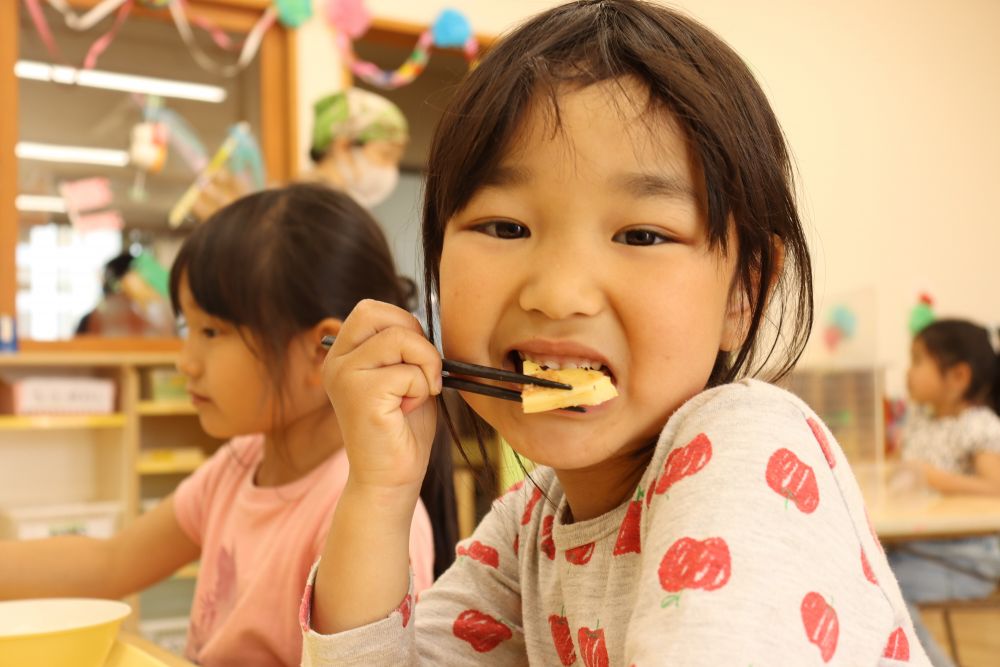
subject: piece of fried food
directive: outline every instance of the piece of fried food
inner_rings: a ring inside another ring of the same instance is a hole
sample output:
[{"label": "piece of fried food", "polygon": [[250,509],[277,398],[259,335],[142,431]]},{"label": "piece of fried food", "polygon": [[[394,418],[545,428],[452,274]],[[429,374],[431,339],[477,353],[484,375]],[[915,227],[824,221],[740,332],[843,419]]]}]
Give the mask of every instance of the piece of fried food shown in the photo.
[{"label": "piece of fried food", "polygon": [[609,376],[598,370],[578,368],[555,370],[546,370],[533,361],[524,360],[522,373],[571,385],[574,389],[568,390],[525,385],[522,391],[522,404],[524,413],[535,413],[575,406],[597,405],[617,396],[618,393]]}]

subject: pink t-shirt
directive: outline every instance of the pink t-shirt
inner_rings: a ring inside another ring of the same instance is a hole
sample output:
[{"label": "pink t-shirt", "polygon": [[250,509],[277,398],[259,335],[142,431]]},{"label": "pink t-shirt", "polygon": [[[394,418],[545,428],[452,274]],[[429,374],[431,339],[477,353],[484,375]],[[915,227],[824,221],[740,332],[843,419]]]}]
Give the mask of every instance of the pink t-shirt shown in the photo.
[{"label": "pink t-shirt", "polygon": [[[320,556],[332,515],[348,476],[347,452],[340,450],[300,480],[278,487],[256,487],[252,480],[263,454],[264,436],[256,435],[234,438],[179,486],[174,497],[177,519],[185,533],[201,547],[201,563],[192,610],[186,652],[187,659],[212,667],[291,666],[300,664],[302,639],[297,616],[301,596],[311,565]],[[433,578],[433,539],[430,521],[424,506],[418,503],[411,532],[410,552],[416,589],[429,588]]]}]

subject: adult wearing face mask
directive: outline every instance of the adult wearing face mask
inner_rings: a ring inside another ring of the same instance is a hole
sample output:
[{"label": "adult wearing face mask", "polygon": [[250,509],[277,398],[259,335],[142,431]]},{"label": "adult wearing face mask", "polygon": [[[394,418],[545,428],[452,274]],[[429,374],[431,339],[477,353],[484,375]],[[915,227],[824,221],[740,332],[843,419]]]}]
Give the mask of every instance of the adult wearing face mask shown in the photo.
[{"label": "adult wearing face mask", "polygon": [[310,153],[315,166],[312,177],[349,194],[363,207],[372,208],[386,199],[395,188],[399,177],[399,165],[408,140],[408,126],[405,118],[397,106],[383,97],[361,89],[352,88],[326,96],[314,104],[313,138]]}]

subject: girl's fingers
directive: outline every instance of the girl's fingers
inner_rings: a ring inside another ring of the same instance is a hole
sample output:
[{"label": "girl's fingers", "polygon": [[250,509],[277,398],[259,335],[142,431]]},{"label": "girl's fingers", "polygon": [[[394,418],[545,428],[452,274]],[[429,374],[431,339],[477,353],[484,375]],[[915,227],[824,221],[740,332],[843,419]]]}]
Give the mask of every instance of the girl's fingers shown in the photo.
[{"label": "girl's fingers", "polygon": [[401,308],[379,301],[367,299],[358,303],[345,320],[332,350],[337,350],[342,354],[357,347],[369,338],[383,330],[392,327],[400,327],[418,333],[423,337],[423,332],[419,322],[413,315]]},{"label": "girl's fingers", "polygon": [[333,362],[338,372],[345,370],[372,370],[400,364],[419,367],[432,394],[441,393],[441,359],[437,350],[426,338],[416,319],[406,311],[391,305],[373,301],[367,301],[359,304],[346,319],[328,356]]}]

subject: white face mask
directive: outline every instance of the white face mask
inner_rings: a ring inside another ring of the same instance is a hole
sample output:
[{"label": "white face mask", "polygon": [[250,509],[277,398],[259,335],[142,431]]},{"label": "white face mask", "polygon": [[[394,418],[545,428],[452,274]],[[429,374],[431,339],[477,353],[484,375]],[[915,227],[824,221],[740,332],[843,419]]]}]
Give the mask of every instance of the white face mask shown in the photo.
[{"label": "white face mask", "polygon": [[366,157],[361,147],[351,148],[352,164],[345,164],[341,162],[338,166],[344,178],[344,188],[359,204],[369,209],[384,201],[390,195],[397,185],[399,177],[398,167],[376,164]]}]

